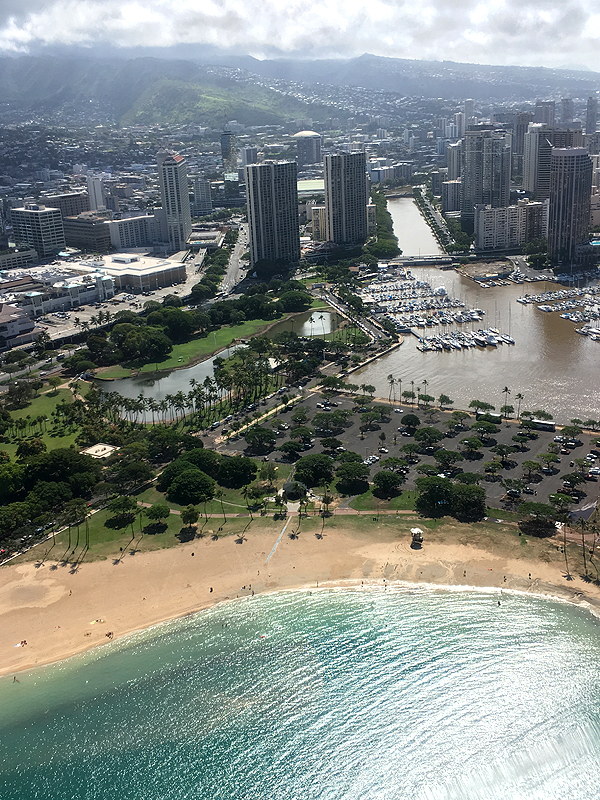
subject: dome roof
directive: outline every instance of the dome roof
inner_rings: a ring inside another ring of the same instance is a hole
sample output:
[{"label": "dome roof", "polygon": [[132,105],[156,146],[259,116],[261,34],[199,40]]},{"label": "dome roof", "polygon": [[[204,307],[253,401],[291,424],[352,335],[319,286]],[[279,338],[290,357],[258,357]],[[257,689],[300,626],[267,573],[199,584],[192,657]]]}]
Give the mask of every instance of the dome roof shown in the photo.
[{"label": "dome roof", "polygon": [[297,133],[292,136],[292,138],[309,137],[313,137],[317,136],[320,137],[320,134],[314,131],[305,130]]}]

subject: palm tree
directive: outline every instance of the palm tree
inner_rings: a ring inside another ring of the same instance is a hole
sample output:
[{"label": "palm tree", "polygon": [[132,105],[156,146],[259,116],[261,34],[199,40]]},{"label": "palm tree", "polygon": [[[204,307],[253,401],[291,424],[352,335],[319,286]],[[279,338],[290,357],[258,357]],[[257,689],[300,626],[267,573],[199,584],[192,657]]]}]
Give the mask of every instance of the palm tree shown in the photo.
[{"label": "palm tree", "polygon": [[517,420],[521,419],[520,418],[520,414],[521,402],[524,399],[522,394],[520,392],[516,394],[515,398],[517,399],[518,403],[517,416]]},{"label": "palm tree", "polygon": [[[388,402],[391,402],[392,394],[395,384],[395,380],[394,375],[390,374],[387,376],[387,380],[389,384]],[[394,400],[395,398],[395,391],[394,393]]]},{"label": "palm tree", "polygon": [[508,407],[508,396],[511,392],[511,391],[506,385],[501,392],[504,394],[505,400],[504,405]]}]

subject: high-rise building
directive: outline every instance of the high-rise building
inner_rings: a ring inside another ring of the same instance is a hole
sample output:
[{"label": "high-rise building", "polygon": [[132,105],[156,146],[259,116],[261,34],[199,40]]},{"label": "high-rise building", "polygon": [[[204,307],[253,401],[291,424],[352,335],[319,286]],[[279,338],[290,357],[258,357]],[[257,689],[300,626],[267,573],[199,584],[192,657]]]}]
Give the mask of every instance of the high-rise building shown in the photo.
[{"label": "high-rise building", "polygon": [[195,175],[192,182],[194,199],[194,213],[199,216],[203,216],[211,213],[213,208],[210,181]]},{"label": "high-rise building", "polygon": [[553,148],[551,156],[551,174],[548,234],[548,252],[550,260],[556,264],[573,265],[582,259],[577,249],[589,242],[590,220],[590,206],[592,182],[592,159],[585,148]]},{"label": "high-rise building", "polygon": [[453,144],[449,144],[446,149],[446,159],[448,171],[448,180],[455,180],[459,178],[461,174],[461,143],[458,142]]},{"label": "high-rise building", "polygon": [[525,112],[516,114],[513,129],[512,150],[514,155],[523,155],[524,151],[524,138],[528,128],[529,124],[533,120],[533,116],[527,112]]},{"label": "high-rise building", "polygon": [[441,194],[442,210],[444,213],[449,212],[455,212],[460,210],[461,184],[461,179],[456,179],[443,182]]},{"label": "high-rise building", "polygon": [[245,174],[250,246],[250,259],[252,268],[262,261],[286,264],[296,264],[300,258],[300,242],[298,216],[297,162],[273,162],[268,161],[258,164],[252,164],[245,167]]},{"label": "high-rise building", "polygon": [[249,164],[257,163],[258,159],[258,148],[254,146],[251,146],[242,148],[241,153],[242,163],[242,167],[246,166]]},{"label": "high-rise building", "polygon": [[294,134],[292,138],[296,141],[297,149],[297,161],[299,169],[309,164],[321,163],[321,136],[316,132],[307,130]]},{"label": "high-rise building", "polygon": [[220,138],[221,146],[221,151],[223,170],[224,173],[229,174],[237,172],[237,153],[236,138],[233,132],[227,130],[222,133]]},{"label": "high-rise building", "polygon": [[157,161],[162,202],[162,207],[166,218],[167,236],[170,248],[175,252],[185,249],[192,228],[186,160],[179,153],[162,150],[157,155]]},{"label": "high-rise building", "polygon": [[587,135],[591,135],[596,132],[598,113],[598,98],[591,96],[588,99],[586,109],[586,126],[585,131]]},{"label": "high-rise building", "polygon": [[471,119],[474,115],[474,101],[471,99],[466,99],[463,104],[463,112],[465,116],[465,124],[467,127],[470,123]]},{"label": "high-rise building", "polygon": [[313,206],[311,210],[312,218],[312,238],[316,241],[326,241],[326,211],[325,206]]},{"label": "high-rise building", "polygon": [[462,183],[461,206],[461,224],[464,230],[469,232],[473,230],[475,206],[480,204],[498,207],[508,206],[510,194],[511,160],[511,136],[507,131],[491,129],[487,126],[479,126],[467,131],[462,140],[462,160],[461,177]]},{"label": "high-rise building", "polygon": [[89,198],[89,210],[96,210],[105,207],[106,203],[104,187],[104,182],[101,177],[93,175],[88,175],[86,179]]},{"label": "high-rise building", "polygon": [[572,125],[575,113],[574,104],[573,100],[569,98],[563,98],[561,101],[561,125],[567,127]]},{"label": "high-rise building", "polygon": [[17,245],[22,244],[28,245],[36,250],[40,258],[46,258],[55,254],[64,249],[66,245],[62,218],[60,210],[55,208],[48,208],[43,205],[35,204],[28,204],[21,208],[13,208],[10,213],[14,240]]},{"label": "high-rise building", "polygon": [[534,199],[542,201],[549,197],[550,187],[550,166],[552,147],[562,148],[583,146],[583,135],[581,130],[566,129],[568,130],[552,128],[539,123],[531,123],[525,136],[525,148],[523,164],[523,188],[534,195]]},{"label": "high-rise building", "polygon": [[555,112],[556,106],[555,101],[536,101],[534,120],[537,123],[541,123],[550,126],[555,126]]},{"label": "high-rise building", "polygon": [[352,246],[361,244],[367,239],[367,206],[366,157],[364,152],[328,154],[324,159],[325,191],[325,204],[327,211],[327,240],[343,246]]},{"label": "high-rise building", "polygon": [[540,202],[531,202],[527,200],[520,200],[517,205],[499,208],[492,208],[482,205],[475,206],[475,246],[477,250],[485,251],[506,250],[517,248],[534,239],[545,237],[547,233],[548,211],[548,201]]}]

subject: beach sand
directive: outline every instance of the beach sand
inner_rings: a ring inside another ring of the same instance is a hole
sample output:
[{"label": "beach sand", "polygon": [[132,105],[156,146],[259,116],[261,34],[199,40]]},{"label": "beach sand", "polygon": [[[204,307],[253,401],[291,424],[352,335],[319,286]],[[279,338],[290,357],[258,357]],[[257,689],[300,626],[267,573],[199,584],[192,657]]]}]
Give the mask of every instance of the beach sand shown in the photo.
[{"label": "beach sand", "polygon": [[[375,525],[366,531],[340,519],[335,526],[325,528],[323,539],[306,530],[295,540],[283,535],[272,553],[284,523],[267,520],[258,521],[259,527],[240,544],[231,536],[214,541],[208,537],[169,549],[126,555],[118,563],[112,559],[85,563],[76,572],[54,562],[7,565],[0,570],[0,675],[12,674],[55,661],[108,642],[107,632],[116,638],[172,618],[179,617],[236,597],[303,587],[406,581],[413,583],[491,587],[548,595],[600,607],[600,588],[577,577],[569,582],[564,576],[564,563],[557,558],[549,563],[523,558],[520,552],[495,554],[475,545],[458,543],[461,537],[446,537],[441,542],[426,529],[424,548],[412,551],[406,525]],[[27,645],[14,647],[24,640]]]}]

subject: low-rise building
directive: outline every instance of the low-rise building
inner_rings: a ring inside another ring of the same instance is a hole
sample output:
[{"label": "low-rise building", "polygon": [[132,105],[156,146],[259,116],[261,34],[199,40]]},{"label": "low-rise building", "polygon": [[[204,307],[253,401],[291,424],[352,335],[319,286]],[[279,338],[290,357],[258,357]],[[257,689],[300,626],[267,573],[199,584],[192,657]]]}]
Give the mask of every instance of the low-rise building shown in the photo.
[{"label": "low-rise building", "polygon": [[174,285],[185,282],[187,276],[186,267],[182,260],[159,258],[128,253],[118,253],[100,260],[78,262],[76,268],[81,271],[99,272],[112,278],[117,289],[137,293]]},{"label": "low-rise building", "polygon": [[4,303],[0,303],[0,349],[7,349],[16,345],[32,341],[37,332],[33,321],[22,309],[17,306]]},{"label": "low-rise building", "polygon": [[67,245],[80,248],[86,252],[105,253],[110,252],[113,248],[109,227],[106,225],[107,219],[105,215],[101,215],[96,212],[85,212],[77,216],[67,217],[63,220],[65,240]]}]

